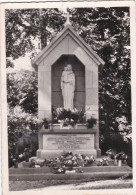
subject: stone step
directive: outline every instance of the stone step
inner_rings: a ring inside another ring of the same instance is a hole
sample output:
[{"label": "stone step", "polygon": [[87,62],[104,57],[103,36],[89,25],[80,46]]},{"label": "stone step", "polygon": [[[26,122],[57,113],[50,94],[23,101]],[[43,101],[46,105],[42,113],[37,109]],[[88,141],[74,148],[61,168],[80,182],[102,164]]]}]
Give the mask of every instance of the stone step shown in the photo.
[{"label": "stone step", "polygon": [[[120,166],[122,167],[116,166],[93,166],[91,167],[83,167],[83,172],[91,172],[89,173],[94,172],[113,172],[121,171],[124,172],[133,170],[128,166]],[[10,168],[9,170],[9,174],[28,174],[43,173],[50,173],[50,168],[46,167],[41,167],[39,168]],[[74,170],[77,169],[75,166]]]},{"label": "stone step", "polygon": [[30,173],[22,174],[10,174],[9,176],[9,180],[12,181],[23,181],[23,180],[27,181],[44,180],[88,180],[88,179],[92,180],[109,179],[113,179],[123,177],[121,176],[128,177],[132,177],[132,171],[118,171],[114,172],[102,172],[82,173],[72,173],[62,174],[44,173],[38,173],[28,174]]},{"label": "stone step", "polygon": [[39,168],[10,168],[9,171],[9,180],[13,181],[24,180],[28,181],[39,180],[63,180],[67,179],[72,180],[76,179],[80,180],[85,179],[103,179],[118,178],[123,176],[128,177],[132,177],[132,170],[130,167],[126,166],[119,167],[117,166],[112,166],[102,167],[94,166],[92,167],[83,167],[83,173],[73,173],[72,171],[68,173],[62,174],[57,174],[51,173],[49,168],[45,167]]}]

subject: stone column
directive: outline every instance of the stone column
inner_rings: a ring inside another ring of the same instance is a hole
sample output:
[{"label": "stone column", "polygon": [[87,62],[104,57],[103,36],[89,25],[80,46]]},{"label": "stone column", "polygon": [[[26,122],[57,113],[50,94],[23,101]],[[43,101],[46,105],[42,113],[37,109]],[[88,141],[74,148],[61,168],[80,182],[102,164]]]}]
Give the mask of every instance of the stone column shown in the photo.
[{"label": "stone column", "polygon": [[39,64],[38,71],[38,116],[40,120],[44,118],[51,118],[51,67],[45,66],[46,65],[40,66]]},{"label": "stone column", "polygon": [[98,123],[96,127],[97,131],[96,134],[95,143],[95,147],[97,151],[97,156],[100,156],[101,154],[101,152],[99,148],[99,119],[98,102],[98,68],[97,64],[93,61],[91,65],[90,63],[90,67],[86,66],[85,76],[86,78],[86,110],[86,119],[88,119],[92,117],[96,118],[98,121]]}]

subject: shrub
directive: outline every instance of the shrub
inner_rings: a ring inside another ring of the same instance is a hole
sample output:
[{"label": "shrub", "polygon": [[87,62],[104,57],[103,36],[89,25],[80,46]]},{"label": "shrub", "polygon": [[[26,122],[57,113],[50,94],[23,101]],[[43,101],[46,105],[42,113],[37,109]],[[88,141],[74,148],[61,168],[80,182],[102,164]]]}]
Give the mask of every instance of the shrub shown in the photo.
[{"label": "shrub", "polygon": [[13,166],[13,159],[17,159],[17,161],[25,160],[23,158],[19,158],[19,156],[23,154],[25,148],[29,148],[31,151],[31,156],[34,156],[36,153],[37,148],[38,150],[38,134],[37,136],[38,130],[38,121],[36,117],[36,116],[29,114],[21,114],[21,116],[17,115],[9,115],[8,118],[8,144],[9,162],[9,167]]},{"label": "shrub", "polygon": [[128,155],[128,157],[127,162],[129,166],[132,166],[132,143],[131,139],[129,142],[124,141],[124,140],[123,136],[118,133],[114,134],[112,133],[111,135],[111,133],[107,135],[102,135],[102,133],[99,137],[100,141],[100,148],[102,152],[102,155],[105,155],[106,151],[110,149],[112,149],[116,151],[117,153],[122,152],[123,152]]}]

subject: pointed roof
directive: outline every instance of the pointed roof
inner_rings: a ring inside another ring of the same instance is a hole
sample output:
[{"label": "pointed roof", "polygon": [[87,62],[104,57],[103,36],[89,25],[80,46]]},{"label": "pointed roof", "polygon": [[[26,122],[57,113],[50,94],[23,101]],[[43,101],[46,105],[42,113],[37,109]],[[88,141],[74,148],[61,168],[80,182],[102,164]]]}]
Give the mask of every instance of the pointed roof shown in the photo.
[{"label": "pointed roof", "polygon": [[[54,48],[68,36],[70,36],[76,43],[77,45],[78,43],[79,47],[83,49],[91,59],[93,59],[97,65],[101,65],[100,64],[104,65],[105,63],[96,53],[80,36],[74,31],[71,25],[67,24],[61,32],[51,41],[49,45],[44,48],[32,61],[32,65],[34,66],[39,65],[42,60],[52,52]],[[69,54],[71,54],[70,52],[69,50]],[[63,56],[63,53],[62,54]]]}]

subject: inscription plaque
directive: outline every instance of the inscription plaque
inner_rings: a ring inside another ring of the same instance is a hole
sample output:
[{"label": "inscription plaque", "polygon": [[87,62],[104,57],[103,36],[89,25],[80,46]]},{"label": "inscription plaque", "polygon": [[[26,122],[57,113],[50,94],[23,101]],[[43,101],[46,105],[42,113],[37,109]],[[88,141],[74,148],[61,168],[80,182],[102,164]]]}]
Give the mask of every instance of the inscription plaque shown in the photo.
[{"label": "inscription plaque", "polygon": [[43,138],[43,149],[54,150],[68,150],[73,149],[71,150],[86,149],[94,149],[94,134],[88,134],[84,135],[80,134],[74,134],[66,135],[68,134],[54,135],[45,135],[44,133]]}]

